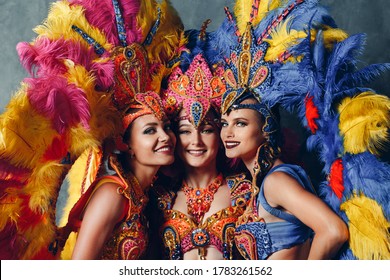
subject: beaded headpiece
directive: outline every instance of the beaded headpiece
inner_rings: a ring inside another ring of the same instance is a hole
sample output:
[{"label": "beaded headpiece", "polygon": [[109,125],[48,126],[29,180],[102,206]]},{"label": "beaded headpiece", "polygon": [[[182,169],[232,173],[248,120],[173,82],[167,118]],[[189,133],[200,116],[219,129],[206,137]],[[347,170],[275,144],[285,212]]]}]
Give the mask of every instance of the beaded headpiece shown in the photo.
[{"label": "beaded headpiece", "polygon": [[[226,113],[229,109],[240,109],[245,108],[254,109],[264,116],[265,120],[263,131],[268,137],[276,130],[278,125],[271,111],[269,103],[266,103],[263,97],[271,83],[271,69],[268,63],[263,60],[269,44],[265,42],[257,46],[252,31],[251,23],[248,23],[245,32],[241,38],[240,43],[236,48],[232,49],[230,57],[227,60],[227,64],[224,76],[227,85],[227,89],[222,98],[222,104],[221,108],[222,114]],[[249,98],[254,98],[259,102],[256,104],[239,104],[244,100]],[[273,141],[272,137],[270,137],[269,141]]]},{"label": "beaded headpiece", "polygon": [[[289,3],[281,4],[256,1],[237,1],[235,8],[235,18],[226,7],[225,11],[227,18],[215,35],[217,48],[222,54],[226,60],[224,77],[226,81],[227,89],[222,98],[222,115],[232,109],[248,108],[258,111],[264,118],[263,132],[269,143],[276,151],[279,145],[278,140],[279,122],[273,112],[274,107],[283,101],[283,96],[290,86],[301,87],[305,80],[287,76],[286,68],[297,67],[301,52],[294,49],[307,37],[308,21],[300,20],[290,26],[288,22],[293,22],[292,17],[305,17],[298,8],[302,5],[307,5],[301,0],[289,1]],[[253,98],[259,103],[253,104],[241,104],[245,99]],[[315,21],[323,15],[318,11],[317,15],[311,14],[306,16]],[[230,49],[224,52],[226,48]],[[292,79],[294,82],[289,83]]]},{"label": "beaded headpiece", "polygon": [[[168,81],[168,88],[163,93],[163,101],[166,112],[173,117],[178,114],[180,110],[184,109],[186,114],[184,118],[189,120],[196,128],[204,121],[207,114],[211,108],[214,108],[215,112],[220,113],[221,98],[226,90],[226,86],[222,78],[223,70],[222,66],[216,66],[212,71],[208,63],[203,48],[198,46],[198,53],[191,49],[191,55],[194,55],[188,69],[184,72],[179,66],[173,71]],[[205,35],[202,30],[198,36],[199,45],[204,46]],[[181,58],[188,55],[186,52]]]},{"label": "beaded headpiece", "polygon": [[[257,110],[261,112],[262,105],[272,108],[276,104],[298,117],[311,135],[307,139],[307,147],[319,154],[326,180],[316,187],[320,196],[344,221],[349,227],[349,242],[341,249],[336,258],[347,259],[389,259],[389,242],[388,227],[390,219],[390,200],[385,198],[390,186],[390,165],[380,160],[383,146],[388,144],[389,118],[390,99],[367,88],[366,84],[383,71],[390,69],[390,64],[377,64],[358,69],[357,56],[362,52],[365,39],[363,34],[349,36],[342,30],[338,28],[326,9],[319,4],[319,0],[294,0],[280,1],[266,0],[258,1],[236,0],[234,16],[226,9],[228,16],[214,38],[218,50],[224,57],[228,57],[225,75],[227,90],[223,97],[222,108],[224,112],[236,108],[247,108],[256,109],[255,105],[239,104],[247,98],[255,98],[259,103]],[[247,214],[256,208],[248,207],[249,211],[235,225],[247,225],[253,217]],[[255,252],[248,245],[254,236],[248,236],[248,242],[239,244],[240,249],[246,253]],[[267,156],[260,149],[257,158],[260,165]],[[245,240],[245,231],[241,231],[241,237]],[[248,41],[249,32],[253,34]],[[366,234],[369,227],[371,234]]]},{"label": "beaded headpiece", "polygon": [[139,116],[152,113],[160,119],[164,116],[159,95],[162,79],[169,75],[185,43],[182,20],[168,0],[59,0],[52,3],[46,19],[33,30],[38,34],[32,41],[19,43],[17,47],[21,62],[30,75],[23,82],[17,95],[12,99],[0,125],[1,129],[0,161],[3,185],[8,187],[0,190],[2,210],[0,232],[1,240],[11,240],[1,244],[12,258],[31,259],[54,258],[56,249],[49,245],[54,239],[57,223],[55,206],[64,178],[68,179],[68,198],[65,194],[62,200],[66,206],[59,212],[62,217],[59,226],[64,226],[70,209],[98,175],[103,159],[103,147],[114,138],[122,138],[123,129]]},{"label": "beaded headpiece", "polygon": [[[126,34],[126,30],[120,6],[118,0],[111,0],[115,11],[116,26],[118,31],[119,46],[112,49],[108,54],[111,58],[114,64],[114,71],[113,102],[116,108],[123,114],[122,120],[122,124],[124,131],[137,118],[143,115],[149,114],[153,114],[160,120],[165,116],[161,101],[160,96],[154,91],[152,81],[152,73],[147,51],[145,47],[151,44],[160,24],[161,11],[158,7],[157,19],[151,28],[143,43],[133,42],[129,44]],[[100,44],[75,25],[71,27],[82,36],[88,43],[94,47],[96,53],[103,55],[106,51]]]},{"label": "beaded headpiece", "polygon": [[146,52],[143,46],[134,42],[131,46],[120,47],[114,51],[115,75],[115,84],[113,94],[113,100],[114,104],[119,111],[123,113],[122,124],[124,130],[138,117],[148,114],[154,114],[160,121],[165,116],[160,97],[156,92],[150,90],[150,83],[151,79],[149,71],[149,64]]}]

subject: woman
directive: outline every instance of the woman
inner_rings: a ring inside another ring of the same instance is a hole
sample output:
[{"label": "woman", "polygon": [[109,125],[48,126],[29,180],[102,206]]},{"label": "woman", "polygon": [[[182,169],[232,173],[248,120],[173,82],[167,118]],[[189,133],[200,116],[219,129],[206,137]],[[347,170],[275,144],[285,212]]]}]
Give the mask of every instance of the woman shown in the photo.
[{"label": "woman", "polygon": [[163,213],[163,221],[160,229],[168,258],[189,260],[232,259],[234,248],[234,226],[238,216],[242,214],[244,203],[237,205],[239,198],[243,199],[245,192],[240,190],[249,182],[241,180],[231,181],[229,185],[224,174],[226,164],[219,135],[219,111],[220,99],[225,87],[220,77],[213,75],[202,53],[197,54],[193,52],[190,65],[185,73],[178,67],[170,76],[163,100],[166,105],[167,111],[171,113],[178,142],[176,151],[177,157],[176,168],[178,180],[174,187],[168,188],[168,184],[155,190],[158,197],[158,204]]},{"label": "woman", "polygon": [[[226,68],[227,89],[222,102],[222,122],[221,137],[225,147],[227,157],[241,159],[253,178],[252,184],[253,188],[251,200],[245,212],[237,222],[236,235],[236,244],[244,258],[251,259],[330,259],[336,254],[348,237],[347,227],[341,219],[319,198],[315,195],[309,179],[303,169],[298,166],[284,163],[280,159],[280,128],[276,113],[277,107],[274,100],[266,99],[274,78],[271,71],[275,69],[263,61],[267,53],[269,44],[256,45],[252,32],[252,26],[248,24],[242,36],[239,46],[232,51],[233,57],[246,57],[242,60],[232,59]],[[255,62],[251,63],[245,63],[245,59]]]},{"label": "woman", "polygon": [[[273,158],[263,180],[259,182],[258,188],[253,195],[257,195],[252,213],[247,213],[254,217],[254,222],[259,224],[263,232],[261,237],[255,234],[256,242],[263,242],[266,238],[268,245],[257,245],[257,252],[263,254],[258,258],[277,259],[329,259],[334,256],[348,237],[346,226],[336,214],[332,212],[322,200],[315,195],[309,179],[304,171],[300,167],[283,163],[279,158]],[[258,156],[259,147],[264,147],[268,145],[266,137],[263,131],[264,119],[256,109],[241,108],[222,115],[222,125],[221,136],[226,149],[226,155],[230,158],[241,158],[254,179],[258,176],[258,162],[264,158]],[[253,221],[251,225],[243,225],[237,229],[237,244],[245,240],[240,238],[240,230],[249,230],[256,227]],[[257,101],[251,99],[247,99],[239,105],[255,105]],[[250,254],[246,248],[245,257],[258,257]],[[311,228],[314,232],[314,237],[311,242]]]},{"label": "woman", "polygon": [[88,202],[79,209],[77,205],[72,211],[71,216],[79,217],[81,224],[71,259],[94,259],[98,258],[117,259],[138,259],[144,254],[147,247],[147,224],[143,215],[143,211],[148,199],[146,194],[160,166],[171,164],[174,159],[174,153],[175,137],[170,128],[169,119],[159,119],[151,113],[136,118],[129,126],[124,141],[129,147],[128,152],[123,152],[121,162],[114,157],[110,157],[110,165],[117,175],[113,176],[104,176],[98,179],[91,188],[92,192],[88,198]]},{"label": "woman", "polygon": [[[144,210],[148,200],[147,192],[152,183],[159,168],[163,165],[170,165],[174,160],[174,150],[176,139],[170,127],[170,122],[164,112],[159,92],[162,78],[170,73],[169,65],[177,57],[181,47],[182,24],[174,9],[165,1],[159,4],[154,1],[104,0],[97,7],[94,3],[79,1],[84,5],[85,17],[92,22],[86,28],[81,24],[72,26],[73,36],[84,39],[99,56],[96,60],[100,59],[109,65],[104,65],[108,73],[99,70],[96,75],[110,84],[105,94],[112,96],[112,102],[121,118],[120,128],[112,134],[116,136],[116,145],[104,151],[108,169],[104,176],[97,178],[70,211],[67,224],[61,231],[62,235],[60,240],[66,239],[70,232],[77,232],[77,238],[72,253],[72,259],[137,259],[145,257],[148,245],[148,222],[145,217]],[[104,45],[100,45],[91,35],[97,36],[102,41],[100,34],[94,33],[95,24],[99,26],[103,34],[108,38]],[[104,12],[106,20],[96,21]],[[110,142],[108,136],[106,141]]]}]

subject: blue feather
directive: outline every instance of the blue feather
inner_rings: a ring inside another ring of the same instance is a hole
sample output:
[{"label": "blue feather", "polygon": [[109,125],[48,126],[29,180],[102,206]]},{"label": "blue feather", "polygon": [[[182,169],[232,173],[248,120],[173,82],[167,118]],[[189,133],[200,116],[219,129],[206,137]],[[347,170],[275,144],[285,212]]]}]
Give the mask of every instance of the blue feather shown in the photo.
[{"label": "blue feather", "polygon": [[388,163],[380,161],[376,156],[368,152],[365,152],[357,155],[347,154],[343,157],[344,168],[345,188],[351,192],[344,194],[347,196],[352,195],[352,191],[359,193],[361,192],[366,196],[374,200],[381,205],[387,220],[390,220],[390,166]]},{"label": "blue feather", "polygon": [[331,53],[327,67],[327,70],[325,84],[325,93],[324,97],[325,105],[325,115],[327,111],[328,111],[332,104],[333,99],[332,93],[337,92],[341,90],[340,85],[338,80],[346,74],[344,73],[352,71],[356,68],[356,56],[363,51],[363,45],[365,41],[365,34],[358,34],[350,37],[341,42],[336,44],[332,53]]},{"label": "blue feather", "polygon": [[340,86],[338,87],[345,87],[343,86],[352,87],[357,87],[368,83],[372,81],[379,76],[384,72],[390,70],[390,63],[383,63],[379,64],[376,64],[370,65],[356,72],[348,73],[347,73],[341,78],[339,82]]}]

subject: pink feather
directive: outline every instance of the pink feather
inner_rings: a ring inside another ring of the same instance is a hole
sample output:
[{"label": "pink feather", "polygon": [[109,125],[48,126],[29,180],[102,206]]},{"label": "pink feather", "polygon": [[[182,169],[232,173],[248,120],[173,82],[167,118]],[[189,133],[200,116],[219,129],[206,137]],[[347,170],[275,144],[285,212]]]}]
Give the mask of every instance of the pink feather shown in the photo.
[{"label": "pink feather", "polygon": [[107,91],[113,85],[114,81],[114,64],[112,60],[110,60],[106,62],[108,63],[93,63],[91,67],[91,71],[96,74],[95,75],[96,79],[97,89],[101,91]]},{"label": "pink feather", "polygon": [[[73,5],[83,6],[85,10],[85,15],[88,21],[94,26],[103,31],[109,42],[114,45],[119,45],[118,34],[116,24],[115,13],[113,7],[112,0],[102,0],[98,1],[94,0],[68,0]],[[134,42],[141,42],[142,38],[142,32],[137,28],[136,17],[140,8],[140,0],[119,0],[119,4],[121,9],[126,29],[127,42],[130,44]]]},{"label": "pink feather", "polygon": [[60,39],[55,41],[52,41],[45,37],[41,37],[36,40],[34,44],[20,43],[17,46],[17,50],[22,64],[32,76],[35,70],[37,76],[63,74],[68,70],[63,62],[64,59],[71,59],[74,63],[82,65],[88,70],[93,59],[96,58],[96,54],[89,48],[83,48],[80,42],[75,42],[68,40],[64,40]]},{"label": "pink feather", "polygon": [[29,84],[28,97],[33,107],[42,115],[52,121],[53,128],[60,134],[64,133],[65,129],[80,123],[87,129],[89,129],[90,110],[87,98],[84,92],[73,84],[68,84],[66,78],[55,76],[51,76],[33,79],[24,79]]}]

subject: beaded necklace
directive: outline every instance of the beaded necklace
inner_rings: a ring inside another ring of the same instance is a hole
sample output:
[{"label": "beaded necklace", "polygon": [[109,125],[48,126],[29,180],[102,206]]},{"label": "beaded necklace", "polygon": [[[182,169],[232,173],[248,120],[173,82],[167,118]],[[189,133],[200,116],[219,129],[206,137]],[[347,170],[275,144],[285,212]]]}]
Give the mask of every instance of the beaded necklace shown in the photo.
[{"label": "beaded necklace", "polygon": [[205,214],[210,208],[210,206],[214,198],[214,195],[221,185],[223,180],[222,174],[220,174],[205,188],[201,188],[197,187],[195,188],[188,186],[187,181],[183,180],[182,190],[183,190],[186,196],[187,206],[187,211],[194,217],[195,221],[199,224],[203,218]]}]

